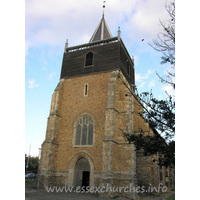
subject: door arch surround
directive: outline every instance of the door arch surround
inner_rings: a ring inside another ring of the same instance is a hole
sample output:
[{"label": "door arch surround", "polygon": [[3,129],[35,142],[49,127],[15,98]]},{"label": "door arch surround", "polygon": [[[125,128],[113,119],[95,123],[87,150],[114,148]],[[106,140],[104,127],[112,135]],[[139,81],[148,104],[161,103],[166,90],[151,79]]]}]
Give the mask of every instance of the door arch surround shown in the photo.
[{"label": "door arch surround", "polygon": [[94,172],[95,168],[93,159],[92,158],[89,154],[84,151],[83,151],[76,153],[71,159],[68,165],[68,169],[69,173],[67,184],[69,186],[77,186],[73,184],[75,184],[74,179],[75,168],[77,161],[78,161],[82,158],[84,158],[88,161],[90,169],[89,182],[89,187],[94,186]]}]

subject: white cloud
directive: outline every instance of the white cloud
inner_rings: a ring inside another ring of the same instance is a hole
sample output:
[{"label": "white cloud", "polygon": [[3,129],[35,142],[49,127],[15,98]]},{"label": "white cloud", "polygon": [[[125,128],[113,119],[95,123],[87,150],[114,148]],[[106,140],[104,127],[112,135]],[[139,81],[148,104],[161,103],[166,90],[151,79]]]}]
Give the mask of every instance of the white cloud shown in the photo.
[{"label": "white cloud", "polygon": [[[167,81],[173,83],[175,83],[175,77],[169,75],[169,73],[170,73],[174,74],[175,72],[175,71],[170,64],[164,72],[163,70],[164,74],[165,75],[161,75],[161,79],[162,78]],[[164,83],[164,86],[160,89],[165,92],[166,91],[168,95],[171,95],[174,99],[175,93],[175,91],[171,84]]]},{"label": "white cloud", "polygon": [[145,84],[145,82],[142,82],[139,86],[138,88],[142,88]]},{"label": "white cloud", "polygon": [[158,95],[158,100],[162,100],[162,95]]},{"label": "white cloud", "polygon": [[64,45],[66,39],[69,39],[69,44],[74,45],[89,42],[82,40],[88,37],[86,36],[91,37],[93,32],[98,24],[101,17],[102,7],[102,2],[98,1],[90,0],[84,1],[76,0],[69,2],[62,0],[42,0],[44,1],[36,0],[30,0],[26,2],[26,39],[31,41],[34,46],[43,44],[54,45]]},{"label": "white cloud", "polygon": [[148,70],[147,74],[143,76],[144,75],[138,74],[136,72],[135,76],[135,80],[139,82],[143,81],[144,79],[148,79],[149,75],[152,74],[152,70]]},{"label": "white cloud", "polygon": [[140,39],[144,38],[145,40],[147,39],[148,40],[153,38],[160,32],[161,28],[160,24],[159,23],[159,18],[162,22],[169,18],[167,17],[169,16],[165,9],[165,5],[166,1],[164,0],[147,0],[145,1],[139,0],[136,7],[136,12],[131,17],[130,24],[134,24],[130,27],[131,31],[129,31],[134,33],[135,37],[140,37]]},{"label": "white cloud", "polygon": [[149,83],[149,87],[154,87],[155,85],[155,80],[151,80]]},{"label": "white cloud", "polygon": [[25,43],[25,55],[26,57],[29,53],[30,42],[26,40]]},{"label": "white cloud", "polygon": [[168,95],[171,95],[174,99],[175,91],[171,85],[167,84],[165,84],[162,88],[161,90],[164,91],[166,91]]},{"label": "white cloud", "polygon": [[27,82],[29,83],[29,88],[31,89],[35,89],[33,88],[39,87],[39,84],[35,84],[35,79],[31,79]]},{"label": "white cloud", "polygon": [[142,75],[141,74],[137,74],[136,72],[135,76],[135,80],[139,82],[142,81]]},{"label": "white cloud", "polygon": [[[92,35],[101,18],[103,9],[102,8],[102,1],[92,0],[83,1],[77,0],[70,1],[62,0],[30,0],[25,3],[26,19],[26,39],[29,45],[29,47],[32,46],[44,44],[53,45],[64,45],[66,39],[69,39],[69,45],[71,46],[89,42],[87,41]],[[132,41],[142,37],[146,39],[156,35],[160,31],[159,19],[165,19],[167,14],[164,6],[166,2],[165,0],[110,0],[106,1],[105,16],[106,21],[114,37],[117,36],[117,32],[118,26],[121,26],[121,31],[125,33]]]},{"label": "white cloud", "polygon": [[52,80],[53,78],[56,74],[57,73],[53,72],[49,74],[48,73],[47,78],[48,80]]}]

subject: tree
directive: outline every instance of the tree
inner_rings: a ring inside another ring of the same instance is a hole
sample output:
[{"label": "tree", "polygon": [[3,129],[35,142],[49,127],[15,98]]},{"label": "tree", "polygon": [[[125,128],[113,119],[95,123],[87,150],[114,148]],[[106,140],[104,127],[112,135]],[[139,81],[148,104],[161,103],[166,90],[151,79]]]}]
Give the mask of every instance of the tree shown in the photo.
[{"label": "tree", "polygon": [[166,21],[168,22],[162,22],[160,19],[160,23],[163,29],[163,32],[158,34],[156,39],[154,39],[152,45],[150,42],[149,45],[157,51],[162,53],[163,54],[161,58],[161,64],[170,63],[172,71],[171,72],[167,71],[166,70],[167,74],[165,78],[161,77],[157,72],[157,74],[162,82],[165,83],[172,85],[172,86],[175,90],[175,84],[174,80],[175,74],[175,1],[173,0],[167,5],[166,3],[165,8],[169,15],[169,20]]},{"label": "tree", "polygon": [[31,157],[30,155],[29,159],[28,170],[30,172],[37,173],[39,162],[39,157]]},{"label": "tree", "polygon": [[[161,60],[161,64],[171,63],[171,71],[166,73],[165,77],[162,77],[156,72],[158,76],[162,83],[171,85],[175,91],[175,34],[175,0],[172,0],[170,3],[165,5],[166,10],[169,15],[169,19],[165,22],[160,20],[160,23],[164,31],[158,34],[156,39],[153,40],[153,44],[148,44],[157,51],[162,53]],[[152,97],[152,93],[144,93],[139,96],[143,96],[140,100],[145,104],[149,104],[147,105],[151,107],[150,112],[145,113],[146,117],[154,127],[162,133],[165,132],[165,139],[170,139],[175,136],[175,96],[172,96],[166,93],[168,98],[164,101],[162,100],[160,101]],[[144,102],[144,97],[149,95],[149,102]],[[157,120],[152,120],[151,116],[154,116]]]},{"label": "tree", "polygon": [[172,140],[167,143],[165,139],[162,137],[160,135],[156,130],[152,128],[154,133],[154,135],[153,136],[149,135],[145,135],[144,131],[142,130],[143,129],[139,130],[139,134],[129,134],[121,130],[122,131],[124,136],[129,143],[130,144],[131,143],[135,144],[136,150],[136,151],[142,149],[144,154],[144,156],[152,155],[156,155],[158,156],[158,160],[152,160],[155,161],[153,162],[158,161],[158,165],[163,166],[175,166],[175,141]]},{"label": "tree", "polygon": [[27,171],[27,167],[26,169],[28,158],[26,153],[25,156],[25,174]]},{"label": "tree", "polygon": [[[137,150],[143,149],[145,156],[150,155],[158,155],[158,165],[162,165],[166,166],[175,165],[175,142],[173,139],[175,135],[175,98],[168,94],[166,100],[159,100],[153,97],[152,92],[145,92],[139,95],[138,92],[136,96],[134,91],[130,89],[128,85],[124,82],[122,78],[119,76],[122,84],[124,84],[134,98],[134,100],[138,106],[142,108],[137,114],[149,123],[150,128],[153,130],[154,134],[153,136],[148,135],[148,136],[145,135],[143,130],[141,128],[138,132],[138,134],[130,134],[121,130],[125,138],[129,143],[133,143]],[[157,51],[162,52],[161,64],[170,63],[172,71],[168,72],[166,76],[162,78],[158,73],[156,73],[160,79],[164,84],[170,84],[175,90],[175,84],[174,80],[175,74],[174,69],[175,71],[175,1],[171,1],[168,5],[165,6],[170,18],[167,23],[160,20],[160,23],[163,28],[163,32],[157,35],[157,39],[153,40],[153,44],[148,44]]]},{"label": "tree", "polygon": [[153,97],[152,93],[147,92],[140,95],[136,95],[135,93],[124,80],[118,73],[118,76],[121,84],[125,85],[128,90],[130,95],[132,95],[134,99],[133,102],[135,109],[135,113],[141,117],[147,122],[148,122],[150,127],[153,131],[155,135],[145,135],[144,131],[142,128],[138,130],[138,134],[133,133],[131,134],[127,132],[120,129],[125,138],[129,143],[133,143],[137,150],[143,149],[145,156],[150,155],[158,155],[158,164],[162,166],[162,165],[167,166],[171,165],[175,165],[175,141],[170,139],[174,137],[175,125],[175,105],[170,98],[167,100],[158,100]]},{"label": "tree", "polygon": [[144,108],[144,111],[142,117],[146,119],[149,123],[153,129],[157,130],[160,134],[162,134],[165,139],[168,140],[172,139],[175,135],[175,102],[172,97],[169,94],[166,100],[159,100],[155,98],[153,98],[153,96],[152,92],[146,92],[141,94],[140,94],[139,98]]}]

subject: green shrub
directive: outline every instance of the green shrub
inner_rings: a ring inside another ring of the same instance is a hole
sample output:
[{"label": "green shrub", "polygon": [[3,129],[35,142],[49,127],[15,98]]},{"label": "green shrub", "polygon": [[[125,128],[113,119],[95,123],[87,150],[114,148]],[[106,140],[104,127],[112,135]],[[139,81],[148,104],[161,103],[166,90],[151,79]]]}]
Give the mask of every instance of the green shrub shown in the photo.
[{"label": "green shrub", "polygon": [[175,194],[171,196],[166,198],[166,200],[175,200]]}]

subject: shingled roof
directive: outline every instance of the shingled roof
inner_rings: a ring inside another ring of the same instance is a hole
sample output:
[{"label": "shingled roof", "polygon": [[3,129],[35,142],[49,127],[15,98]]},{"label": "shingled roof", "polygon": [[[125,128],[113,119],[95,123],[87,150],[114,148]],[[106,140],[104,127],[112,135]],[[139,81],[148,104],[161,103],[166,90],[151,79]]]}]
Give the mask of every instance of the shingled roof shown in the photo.
[{"label": "shingled roof", "polygon": [[89,42],[90,43],[92,42],[101,40],[111,38],[113,37],[104,18],[104,14],[103,13],[102,18],[96,29],[91,38]]}]

